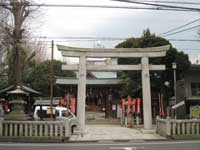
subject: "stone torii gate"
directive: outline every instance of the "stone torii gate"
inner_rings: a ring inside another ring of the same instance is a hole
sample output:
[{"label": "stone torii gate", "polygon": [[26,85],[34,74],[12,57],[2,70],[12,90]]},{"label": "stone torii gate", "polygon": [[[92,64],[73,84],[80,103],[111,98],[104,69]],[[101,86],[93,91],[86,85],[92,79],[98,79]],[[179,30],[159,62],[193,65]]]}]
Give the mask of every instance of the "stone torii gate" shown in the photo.
[{"label": "stone torii gate", "polygon": [[[164,57],[166,53],[170,46],[169,45],[160,47],[142,48],[116,48],[112,49],[92,48],[82,48],[72,47],[57,45],[57,47],[62,53],[63,57],[79,57],[79,64],[71,65],[63,65],[62,68],[64,70],[69,70],[78,71],[78,90],[77,105],[78,131],[84,132],[85,128],[85,108],[86,86],[86,71],[111,71],[134,70],[142,70],[142,86],[143,102],[144,130],[148,130],[152,129],[152,119],[151,100],[150,81],[149,70],[165,70],[165,65],[153,65],[149,64],[149,58]],[[141,64],[135,65],[97,65],[87,64],[87,58],[141,58]]]}]

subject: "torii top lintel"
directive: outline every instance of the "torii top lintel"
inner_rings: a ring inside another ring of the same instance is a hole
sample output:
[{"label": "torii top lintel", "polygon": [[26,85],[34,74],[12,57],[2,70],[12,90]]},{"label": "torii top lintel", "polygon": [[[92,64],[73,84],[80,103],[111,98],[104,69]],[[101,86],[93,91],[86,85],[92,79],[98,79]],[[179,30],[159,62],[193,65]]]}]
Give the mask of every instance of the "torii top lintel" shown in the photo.
[{"label": "torii top lintel", "polygon": [[100,48],[85,48],[71,47],[59,45],[57,45],[58,50],[61,51],[63,56],[66,57],[78,57],[83,56],[97,58],[128,58],[132,57],[136,58],[143,57],[162,57],[166,55],[166,51],[169,50],[170,46],[170,45],[163,46],[159,47],[139,48]]}]

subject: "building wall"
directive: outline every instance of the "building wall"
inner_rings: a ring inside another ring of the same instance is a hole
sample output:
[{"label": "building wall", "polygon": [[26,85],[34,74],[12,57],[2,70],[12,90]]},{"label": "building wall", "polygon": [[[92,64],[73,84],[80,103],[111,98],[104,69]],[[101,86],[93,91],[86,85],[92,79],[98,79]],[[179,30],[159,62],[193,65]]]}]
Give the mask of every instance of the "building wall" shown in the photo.
[{"label": "building wall", "polygon": [[184,79],[185,77],[186,91],[186,97],[191,97],[192,95],[191,83],[199,82],[200,84],[200,70],[195,70],[197,71],[189,71],[186,73]]}]

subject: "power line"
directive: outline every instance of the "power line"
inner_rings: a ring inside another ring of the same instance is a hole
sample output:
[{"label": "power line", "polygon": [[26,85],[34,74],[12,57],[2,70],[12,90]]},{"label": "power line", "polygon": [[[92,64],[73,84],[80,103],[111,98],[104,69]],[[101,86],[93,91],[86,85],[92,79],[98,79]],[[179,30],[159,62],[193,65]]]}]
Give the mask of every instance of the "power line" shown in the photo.
[{"label": "power line", "polygon": [[200,49],[187,48],[181,48],[178,50],[185,51],[200,51]]},{"label": "power line", "polygon": [[198,25],[188,28],[186,28],[186,29],[175,32],[167,34],[162,37],[164,37],[176,34],[187,31],[193,29],[200,27],[200,25]]},{"label": "power line", "polygon": [[[53,40],[61,42],[83,42],[98,41],[120,41],[129,39],[132,37],[45,37],[47,36],[43,37],[38,37],[34,36],[36,37],[30,37],[33,38],[43,39],[38,41],[40,41],[49,42],[47,41],[51,42],[51,40]],[[172,41],[187,42],[200,42],[200,39],[171,39],[167,38],[166,40]],[[24,39],[26,39],[25,37]]]},{"label": "power line", "polygon": [[173,4],[177,4],[190,5],[200,5],[200,3],[198,2],[187,2],[173,1],[164,1],[150,0],[142,0],[140,1],[147,2],[160,3],[164,3]]},{"label": "power line", "polygon": [[200,40],[196,39],[166,39],[170,41],[184,42],[200,42]]},{"label": "power line", "polygon": [[[85,38],[86,37],[81,37],[82,38],[83,38],[86,40],[81,39],[83,40],[79,39],[80,37],[76,37],[72,37],[75,38],[71,40],[63,39],[63,38],[62,36],[61,40],[54,40],[55,43],[73,42],[92,42],[99,41],[103,41],[107,38],[104,38],[104,40],[101,39],[103,38],[99,39],[98,38],[97,36],[96,39],[93,37],[92,38],[94,39],[88,39],[88,40],[86,39]],[[200,40],[196,39],[166,39],[170,41],[183,42],[200,42]],[[51,45],[52,39],[52,37],[49,38],[51,39],[45,40],[40,40],[41,43],[38,45],[47,45],[45,46]],[[197,49],[191,48],[178,48],[179,51],[200,51],[200,49],[196,48]],[[117,40],[115,37],[114,41],[115,39],[116,41],[121,40],[122,40],[124,39],[120,38]],[[28,43],[34,43],[36,42],[31,42],[31,41]],[[112,42],[111,38],[109,41],[110,42]],[[129,38],[125,38],[124,40],[125,40]],[[58,37],[55,38],[59,39]],[[25,40],[24,42],[26,42]]]},{"label": "power line", "polygon": [[[200,48],[186,48],[182,47],[184,48],[177,48],[177,50],[182,51],[200,51]],[[45,43],[40,43],[40,45],[51,45],[51,41],[50,40],[48,41],[42,41]],[[62,43],[67,41],[60,41],[54,40],[55,44],[58,43]],[[75,41],[77,40],[73,41],[70,42],[81,42],[79,41]],[[84,42],[88,42],[86,41],[88,40],[84,41]],[[200,41],[199,39],[198,42]],[[179,41],[179,40],[178,39],[178,41]],[[175,48],[176,48],[176,47],[175,46]]]},{"label": "power line", "polygon": [[137,1],[127,0],[111,0],[114,1],[122,2],[129,3],[139,4],[146,5],[155,6],[167,8],[173,8],[177,9],[178,7],[178,9],[191,10],[199,12],[200,10],[199,8],[190,7],[176,6],[170,5],[166,5],[154,3],[150,3]]},{"label": "power line", "polygon": [[158,35],[159,36],[169,33],[182,28],[194,23],[200,20],[200,18],[196,19],[190,22],[175,28],[165,32]]},{"label": "power line", "polygon": [[[32,36],[30,37],[24,37],[23,40],[26,41],[26,39],[35,38],[33,39],[38,39],[40,41],[49,42],[47,41],[51,42],[53,40],[61,42],[78,42],[82,41],[80,42],[96,41],[119,41],[126,40],[131,38],[133,37],[103,37],[87,36],[83,37],[85,36]],[[184,42],[182,41],[191,42],[200,42],[200,39],[179,39],[166,38],[166,40],[173,41],[177,41]],[[140,38],[142,37],[137,37]],[[151,39],[153,38],[148,38]],[[198,26],[200,26],[199,24]],[[146,37],[145,39],[147,39]]]},{"label": "power line", "polygon": [[56,37],[51,36],[47,37],[48,36],[44,36],[36,37],[38,36],[34,37],[34,38],[45,39],[78,39],[85,40],[92,39],[90,40],[94,39],[107,40],[124,40],[128,38],[124,37],[99,37],[89,36],[81,37],[79,36],[80,37],[66,36],[62,37],[64,36],[56,36],[58,37],[54,36]]},{"label": "power line", "polygon": [[[55,40],[56,39],[60,41],[62,40],[64,41],[68,40],[69,41],[98,41],[96,40],[103,41],[117,41],[130,39],[132,37],[95,37],[93,36],[89,37],[91,36],[81,37],[74,37],[70,36],[66,37],[62,37],[56,36],[58,37],[52,37],[42,36],[40,37],[34,37],[32,38],[47,39],[51,40],[53,39]],[[168,39],[166,40],[173,41],[178,41],[183,42],[181,41],[195,42],[199,42],[200,40],[198,39]]]},{"label": "power line", "polygon": [[[169,8],[153,7],[143,7],[127,6],[119,6],[109,5],[111,6],[107,5],[76,5],[60,4],[26,4],[26,6],[35,7],[64,7],[81,8],[100,8],[117,9],[137,9],[135,10],[139,9],[152,10],[158,10],[175,11],[192,11],[196,12],[198,10],[194,9],[190,9],[190,8],[185,9],[177,7],[178,8]],[[6,3],[0,3],[0,6],[10,6],[10,4]],[[18,4],[21,5],[23,5],[23,3]]]}]

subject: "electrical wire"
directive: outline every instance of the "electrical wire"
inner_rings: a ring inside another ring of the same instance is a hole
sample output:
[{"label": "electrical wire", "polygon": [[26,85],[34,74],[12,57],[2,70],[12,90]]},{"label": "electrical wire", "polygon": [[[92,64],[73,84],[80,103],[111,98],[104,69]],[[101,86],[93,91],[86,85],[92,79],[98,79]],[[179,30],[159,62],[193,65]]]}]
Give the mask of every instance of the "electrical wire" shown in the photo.
[{"label": "electrical wire", "polygon": [[186,28],[186,29],[175,32],[164,35],[162,37],[170,36],[176,34],[190,30],[200,27],[200,25],[198,25],[188,28]]},{"label": "electrical wire", "polygon": [[181,48],[182,51],[200,51],[200,49],[187,48]]},{"label": "electrical wire", "polygon": [[[105,5],[76,5],[60,4],[26,4],[26,6],[35,7],[69,7],[76,8],[74,7],[81,8],[101,8],[118,9],[139,9],[154,10],[158,10],[175,11],[192,11],[196,12],[198,10],[194,9],[190,9],[185,7],[184,9],[182,8],[176,7],[178,8],[169,8],[165,7],[167,8],[155,7],[143,7],[127,6],[113,6],[109,5],[111,6]],[[0,3],[0,6],[10,6],[10,4],[6,3]],[[21,2],[20,5],[23,5]]]},{"label": "electrical wire", "polygon": [[197,19],[196,19],[185,24],[170,30],[160,34],[157,36],[161,36],[168,33],[175,31],[187,26],[196,22],[200,20],[200,18],[199,18]]},{"label": "electrical wire", "polygon": [[200,40],[198,39],[166,39],[170,41],[184,42],[200,42]]},{"label": "electrical wire", "polygon": [[[65,37],[60,36],[55,37],[51,36],[47,37],[49,36],[34,36],[27,38],[23,38],[23,41],[27,41],[25,40],[30,38],[39,39],[39,41],[50,42],[53,40],[55,41],[62,42],[82,42],[99,41],[121,41],[126,40],[131,38],[129,37],[93,37],[95,36],[89,37],[90,36],[84,37],[71,37],[73,36]],[[178,39],[167,38],[165,39],[171,41],[186,42],[200,42],[200,39]],[[151,37],[150,39],[152,39]]]},{"label": "electrical wire", "polygon": [[112,0],[110,1],[115,1],[128,3],[139,4],[146,5],[155,6],[167,8],[173,8],[177,9],[178,7],[178,9],[191,10],[195,11],[200,12],[200,8],[188,7],[179,6],[169,5],[158,4],[154,3],[150,3],[138,1],[126,0]]},{"label": "electrical wire", "polygon": [[[111,41],[109,42],[118,41],[123,41],[129,39],[127,38],[126,38],[122,39],[124,38],[114,39],[105,39],[107,38],[102,39],[97,37],[98,38],[92,39],[87,39],[83,40],[78,38],[76,39],[74,38],[73,40],[67,39],[60,40],[57,38],[56,37],[57,40],[55,41],[62,42],[89,42],[92,41],[90,42],[95,41]],[[180,42],[200,42],[200,40],[196,39],[167,39],[165,40]],[[50,40],[49,42],[51,42]],[[48,39],[47,40],[48,42]]]},{"label": "electrical wire", "polygon": [[66,36],[65,37],[59,36],[54,36],[56,37],[51,36],[47,37],[49,36],[38,36],[40,37],[35,36],[35,37],[32,38],[47,39],[77,39],[86,40],[90,39],[90,40],[94,39],[105,40],[124,40],[128,38],[122,37],[96,37],[92,36],[80,37]]},{"label": "electrical wire", "polygon": [[141,0],[139,1],[147,2],[160,3],[164,3],[173,4],[177,4],[190,5],[200,5],[200,2],[188,2],[184,1],[186,2],[174,1],[165,1],[151,0]]}]

